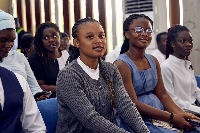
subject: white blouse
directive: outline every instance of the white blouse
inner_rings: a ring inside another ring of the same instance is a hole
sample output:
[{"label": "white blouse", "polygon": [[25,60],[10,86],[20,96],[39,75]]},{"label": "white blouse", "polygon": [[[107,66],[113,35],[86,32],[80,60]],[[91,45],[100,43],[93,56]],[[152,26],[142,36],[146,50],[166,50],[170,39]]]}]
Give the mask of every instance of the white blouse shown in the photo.
[{"label": "white blouse", "polygon": [[[42,117],[37,106],[36,102],[33,97],[32,92],[31,92],[28,84],[25,78],[22,76],[16,73],[15,74],[22,88],[24,93],[23,104],[23,111],[21,115],[20,120],[22,123],[22,128],[27,132],[31,132],[45,133],[46,131],[46,127],[45,125]],[[0,103],[2,107],[2,111],[3,109],[5,100],[4,97],[4,90],[2,84],[1,77],[0,79]]]},{"label": "white blouse", "polygon": [[196,99],[199,103],[200,101],[200,90],[197,86],[196,80],[194,76],[194,71],[191,67],[191,62],[187,60],[183,60],[176,57],[172,55],[170,55],[168,59],[161,64],[161,71],[164,84],[165,87],[167,91],[172,98],[179,107],[186,111],[191,109],[192,110],[196,110],[196,112],[200,113],[200,107],[194,106]]}]

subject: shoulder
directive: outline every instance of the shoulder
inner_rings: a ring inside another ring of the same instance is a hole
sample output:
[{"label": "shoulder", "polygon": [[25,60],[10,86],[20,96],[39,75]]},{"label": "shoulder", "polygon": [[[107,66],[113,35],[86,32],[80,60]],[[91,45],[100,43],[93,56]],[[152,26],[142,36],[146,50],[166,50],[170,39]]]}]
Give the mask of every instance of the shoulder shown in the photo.
[{"label": "shoulder", "polygon": [[63,56],[69,56],[69,54],[67,50],[63,50],[61,51],[62,55]]},{"label": "shoulder", "polygon": [[28,85],[27,81],[26,80],[22,75],[15,73],[14,73],[16,77],[24,92],[26,92],[28,87],[27,85]]},{"label": "shoulder", "polygon": [[25,57],[24,54],[19,52],[15,50],[10,50],[8,54],[8,58],[10,56],[21,57]]},{"label": "shoulder", "polygon": [[33,52],[33,53],[29,55],[28,60],[30,61],[40,59],[40,56],[35,52]]}]

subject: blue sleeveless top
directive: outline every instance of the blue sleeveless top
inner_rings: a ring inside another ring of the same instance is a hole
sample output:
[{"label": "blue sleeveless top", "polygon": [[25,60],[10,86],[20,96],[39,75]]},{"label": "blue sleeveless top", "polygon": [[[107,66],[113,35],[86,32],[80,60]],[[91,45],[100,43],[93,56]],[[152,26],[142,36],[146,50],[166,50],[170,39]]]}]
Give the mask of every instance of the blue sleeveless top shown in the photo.
[{"label": "blue sleeveless top", "polygon": [[163,110],[164,110],[164,108],[161,102],[157,97],[157,96],[153,94],[153,92],[157,84],[158,80],[157,73],[156,64],[152,56],[148,54],[145,54],[145,57],[148,61],[150,65],[150,68],[145,70],[140,71],[132,60],[125,54],[121,54],[116,60],[121,60],[125,62],[128,66],[130,69],[132,78],[132,82],[137,96],[138,97],[138,101],[145,103],[155,108],[157,108]]}]

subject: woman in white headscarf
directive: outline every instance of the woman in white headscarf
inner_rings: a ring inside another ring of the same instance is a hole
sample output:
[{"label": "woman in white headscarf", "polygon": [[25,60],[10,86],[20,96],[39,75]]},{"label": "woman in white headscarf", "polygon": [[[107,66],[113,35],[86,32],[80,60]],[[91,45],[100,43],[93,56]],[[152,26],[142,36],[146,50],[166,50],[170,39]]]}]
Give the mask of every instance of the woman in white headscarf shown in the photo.
[{"label": "woman in white headscarf", "polygon": [[[28,77],[30,73],[27,73],[26,68],[30,67],[27,62],[25,57],[15,51],[10,51],[13,45],[15,38],[15,24],[13,16],[0,10],[0,62],[1,60],[0,66],[4,66],[0,68],[0,132],[12,133],[15,132],[19,133],[26,132],[39,132],[43,133],[47,131],[43,120],[36,103],[30,90],[29,86],[27,82],[23,76],[27,76]],[[11,70],[17,71],[15,74],[9,70]],[[21,74],[20,72],[25,72]],[[22,76],[18,74],[24,75]]]},{"label": "woman in white headscarf", "polygon": [[[43,91],[38,84],[33,72],[25,56],[21,53],[17,51],[10,49],[13,47],[14,43],[15,37],[14,38],[10,38],[12,39],[10,43],[9,42],[5,45],[1,45],[0,48],[0,66],[4,67],[10,70],[23,76],[27,81],[33,95],[35,95],[35,94]],[[8,33],[9,37],[12,33],[15,33],[15,22],[13,16],[2,11],[0,11],[0,31],[4,32],[6,32],[1,30],[10,29]],[[5,37],[1,37],[1,42],[7,42],[7,40],[5,40]],[[46,99],[46,96],[42,95],[44,96],[36,100],[39,100]]]}]

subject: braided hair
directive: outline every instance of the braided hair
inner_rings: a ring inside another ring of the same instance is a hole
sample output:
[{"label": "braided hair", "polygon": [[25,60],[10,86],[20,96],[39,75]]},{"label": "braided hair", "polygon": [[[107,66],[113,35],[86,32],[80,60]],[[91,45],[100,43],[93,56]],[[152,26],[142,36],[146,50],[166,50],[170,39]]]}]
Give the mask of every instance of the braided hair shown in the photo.
[{"label": "braided hair", "polygon": [[123,33],[125,38],[121,49],[120,54],[122,54],[128,51],[129,47],[129,39],[126,38],[125,33],[125,32],[129,30],[129,26],[134,22],[132,21],[139,18],[143,18],[149,20],[153,28],[153,21],[147,16],[143,14],[133,14],[131,15],[127,18],[125,20],[123,24]]},{"label": "braided hair", "polygon": [[46,22],[41,24],[40,24],[37,29],[36,32],[34,40],[35,50],[36,52],[42,59],[43,60],[46,62],[47,60],[51,60],[51,59],[48,55],[43,45],[42,40],[43,32],[45,28],[55,28],[55,29],[60,35],[60,32],[59,27],[55,24],[51,22]]},{"label": "braided hair", "polygon": [[[114,117],[114,113],[115,99],[115,92],[112,84],[113,84],[107,75],[104,67],[102,64],[102,62],[101,58],[98,58],[98,62],[100,67],[100,70],[103,75],[104,79],[106,80],[108,84],[108,89],[110,94],[111,102],[112,110],[112,114]],[[89,22],[96,22],[100,24],[101,26],[101,23],[96,20],[89,17],[90,18],[86,18],[78,20],[74,25],[72,29],[72,36],[73,38],[77,38],[78,40],[78,35],[77,35],[82,24]],[[70,62],[79,57],[80,55],[79,49],[75,47],[69,58],[70,58],[69,61]]]},{"label": "braided hair", "polygon": [[[174,25],[174,26],[168,29],[168,32],[166,42],[166,60],[168,58],[170,54],[173,54],[173,48],[170,43],[173,42],[175,42],[175,38],[177,37],[178,33],[184,31],[188,31],[189,33],[189,29],[187,27],[179,25]],[[185,58],[188,60],[188,57]]]},{"label": "braided hair", "polygon": [[28,53],[29,55],[28,50],[31,46],[32,48],[31,44],[34,40],[34,38],[32,34],[26,34],[28,35],[24,35],[21,40],[20,45],[21,43],[21,52],[26,56],[24,57],[28,57]]}]

